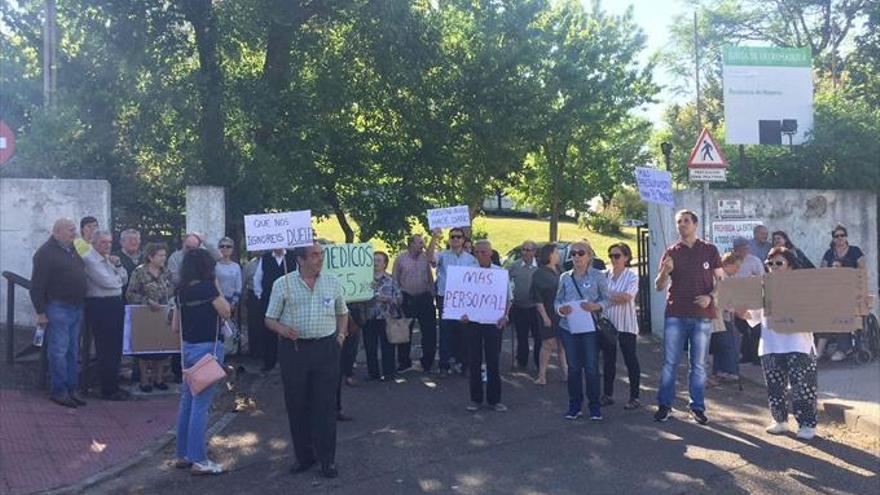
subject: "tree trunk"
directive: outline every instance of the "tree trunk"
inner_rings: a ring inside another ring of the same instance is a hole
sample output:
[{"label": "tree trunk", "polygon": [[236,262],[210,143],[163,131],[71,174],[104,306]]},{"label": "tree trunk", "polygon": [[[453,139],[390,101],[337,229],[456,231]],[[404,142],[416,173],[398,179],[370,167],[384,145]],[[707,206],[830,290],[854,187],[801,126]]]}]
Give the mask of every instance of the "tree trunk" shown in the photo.
[{"label": "tree trunk", "polygon": [[344,233],[346,243],[353,243],[355,240],[355,234],[353,229],[346,216],[335,190],[330,189],[326,194],[324,198],[328,205],[330,205],[333,210],[337,220]]},{"label": "tree trunk", "polygon": [[560,215],[561,203],[559,197],[560,172],[559,163],[555,158],[551,151],[551,147],[547,146],[546,154],[551,173],[551,197],[549,241],[555,243],[558,239],[558,227]]},{"label": "tree trunk", "polygon": [[219,60],[218,48],[219,36],[217,19],[212,6],[212,0],[190,0],[182,4],[184,15],[193,26],[199,57],[198,85],[200,94],[201,112],[199,121],[200,153],[201,168],[199,172],[200,180],[209,184],[229,187],[233,180],[224,144],[224,117],[222,109],[223,93],[223,75]]}]

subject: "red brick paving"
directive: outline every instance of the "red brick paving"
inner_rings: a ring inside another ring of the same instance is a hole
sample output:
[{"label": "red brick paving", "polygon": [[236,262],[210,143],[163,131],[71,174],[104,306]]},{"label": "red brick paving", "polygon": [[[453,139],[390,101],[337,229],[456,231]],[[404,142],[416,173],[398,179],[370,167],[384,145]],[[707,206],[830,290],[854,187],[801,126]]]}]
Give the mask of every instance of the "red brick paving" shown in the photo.
[{"label": "red brick paving", "polygon": [[87,399],[89,405],[75,409],[65,408],[50,402],[45,394],[37,392],[0,389],[0,493],[12,495],[30,493],[70,485],[127,459],[173,428],[176,417],[178,399],[176,395],[163,396],[150,399],[115,402]]}]

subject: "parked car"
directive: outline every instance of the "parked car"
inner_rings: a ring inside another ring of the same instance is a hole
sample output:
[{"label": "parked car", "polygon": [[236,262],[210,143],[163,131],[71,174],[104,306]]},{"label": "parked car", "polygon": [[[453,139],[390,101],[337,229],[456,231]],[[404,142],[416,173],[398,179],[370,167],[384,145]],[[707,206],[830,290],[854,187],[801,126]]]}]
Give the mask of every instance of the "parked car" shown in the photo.
[{"label": "parked car", "polygon": [[[569,250],[574,241],[557,241],[557,246],[563,266],[563,271],[571,270],[573,267],[573,262],[571,259]],[[517,246],[507,253],[502,267],[506,269],[521,258],[521,246]],[[598,257],[593,257],[593,267],[599,270],[606,270],[606,263]],[[538,248],[542,247],[546,242],[537,243]]]}]

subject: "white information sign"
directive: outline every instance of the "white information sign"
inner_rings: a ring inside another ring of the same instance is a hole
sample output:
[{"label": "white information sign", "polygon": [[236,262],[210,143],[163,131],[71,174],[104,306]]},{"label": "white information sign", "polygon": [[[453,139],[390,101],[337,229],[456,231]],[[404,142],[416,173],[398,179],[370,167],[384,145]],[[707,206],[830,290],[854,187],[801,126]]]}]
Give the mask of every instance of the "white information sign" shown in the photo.
[{"label": "white information sign", "polygon": [[723,49],[723,85],[724,115],[727,144],[760,144],[793,145],[802,144],[813,125],[813,103],[812,58],[810,48],[793,48],[728,46]]},{"label": "white information sign", "polygon": [[643,201],[667,206],[674,207],[674,200],[672,188],[672,177],[670,172],[644,167],[636,167],[636,177],[640,195]]},{"label": "white information sign", "polygon": [[753,239],[753,231],[756,226],[763,225],[763,222],[759,220],[728,220],[724,221],[717,221],[712,224],[712,241],[716,246],[721,254],[732,250],[733,246],[733,241],[735,237],[743,237],[750,240]]},{"label": "white information sign", "polygon": [[452,320],[458,320],[465,314],[471,322],[495,324],[505,313],[508,300],[509,283],[508,272],[503,269],[491,269],[475,267],[455,266],[448,266],[446,277],[446,287],[444,298],[443,319]]},{"label": "white information sign", "polygon": [[470,223],[469,208],[463,205],[453,207],[433,209],[427,210],[428,221],[430,230],[437,228],[470,227]]},{"label": "white information sign", "polygon": [[726,168],[691,168],[689,171],[689,180],[696,182],[726,182]]},{"label": "white information sign", "polygon": [[253,251],[277,249],[285,249],[313,245],[313,234],[311,224],[311,210],[300,211],[249,215],[244,216],[246,244],[248,251]]}]

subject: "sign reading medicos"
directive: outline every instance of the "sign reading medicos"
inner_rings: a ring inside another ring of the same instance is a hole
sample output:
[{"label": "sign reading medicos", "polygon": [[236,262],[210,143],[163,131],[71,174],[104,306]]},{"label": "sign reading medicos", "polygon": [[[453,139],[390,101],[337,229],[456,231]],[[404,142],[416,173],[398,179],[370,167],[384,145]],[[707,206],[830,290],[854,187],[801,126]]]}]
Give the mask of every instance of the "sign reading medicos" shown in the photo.
[{"label": "sign reading medicos", "polygon": [[791,145],[802,144],[813,125],[813,89],[811,52],[809,48],[791,48],[728,46],[723,49],[723,69],[725,137],[726,144],[764,144]]}]

